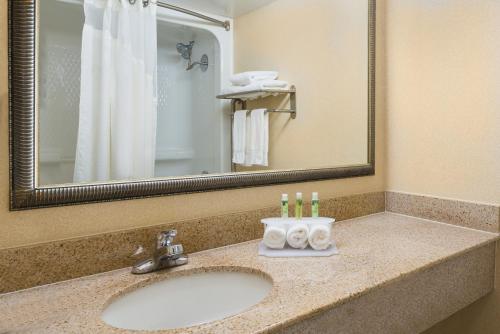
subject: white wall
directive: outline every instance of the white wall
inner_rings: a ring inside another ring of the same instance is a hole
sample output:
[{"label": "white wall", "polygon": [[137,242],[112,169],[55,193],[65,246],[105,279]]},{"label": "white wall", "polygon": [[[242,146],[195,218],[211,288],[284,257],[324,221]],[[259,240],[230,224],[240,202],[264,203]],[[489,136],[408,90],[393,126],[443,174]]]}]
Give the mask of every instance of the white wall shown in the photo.
[{"label": "white wall", "polygon": [[160,22],[158,26],[158,91],[157,160],[155,172],[155,176],[168,175],[185,175],[190,173],[194,152],[191,126],[193,105],[192,94],[192,79],[190,73],[185,71],[187,61],[181,58],[175,47],[178,42],[186,43],[194,38],[192,30],[184,29],[177,25]]},{"label": "white wall", "polygon": [[76,148],[78,125],[78,115],[80,88],[81,28],[84,22],[83,7],[52,0],[40,2],[40,22],[39,47],[39,76],[40,80],[39,101],[40,114],[39,123],[39,184],[45,184],[72,182]]}]

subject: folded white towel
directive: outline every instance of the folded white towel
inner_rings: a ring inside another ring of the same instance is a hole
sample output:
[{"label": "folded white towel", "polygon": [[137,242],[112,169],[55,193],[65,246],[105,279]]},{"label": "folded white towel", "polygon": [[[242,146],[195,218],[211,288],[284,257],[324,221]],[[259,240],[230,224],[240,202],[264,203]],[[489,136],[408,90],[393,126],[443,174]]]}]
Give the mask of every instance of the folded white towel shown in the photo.
[{"label": "folded white towel", "polygon": [[246,130],[247,124],[247,110],[240,110],[235,112],[233,120],[233,131],[232,135],[233,139],[233,145],[232,159],[233,163],[241,164],[245,163],[246,140],[247,136]]},{"label": "folded white towel", "polygon": [[309,238],[308,236],[309,245],[315,250],[324,250],[328,248],[331,244],[331,236],[330,227],[320,224],[311,226],[309,230]]},{"label": "folded white towel", "polygon": [[268,166],[268,157],[269,135],[269,116],[266,109],[256,109],[251,111],[250,117],[250,121],[247,125],[247,130],[245,156],[245,165],[249,166],[253,165]]},{"label": "folded white towel", "polygon": [[276,249],[283,249],[286,242],[286,234],[287,236],[286,230],[284,227],[272,226],[267,226],[264,233],[263,241],[265,245],[269,248]]},{"label": "folded white towel", "polygon": [[222,90],[222,94],[231,94],[242,93],[259,90],[270,89],[281,89],[285,90],[289,88],[289,83],[285,81],[277,80],[266,80],[262,81],[257,81],[251,84],[244,86],[233,86],[227,87]]},{"label": "folded white towel", "polygon": [[287,241],[290,247],[300,249],[305,249],[308,244],[308,236],[309,232],[307,224],[296,223],[291,225],[287,232]]},{"label": "folded white towel", "polygon": [[232,85],[239,86],[245,86],[250,84],[256,81],[269,80],[273,80],[278,78],[278,72],[274,71],[250,71],[248,72],[244,72],[235,74],[230,76],[230,81]]}]

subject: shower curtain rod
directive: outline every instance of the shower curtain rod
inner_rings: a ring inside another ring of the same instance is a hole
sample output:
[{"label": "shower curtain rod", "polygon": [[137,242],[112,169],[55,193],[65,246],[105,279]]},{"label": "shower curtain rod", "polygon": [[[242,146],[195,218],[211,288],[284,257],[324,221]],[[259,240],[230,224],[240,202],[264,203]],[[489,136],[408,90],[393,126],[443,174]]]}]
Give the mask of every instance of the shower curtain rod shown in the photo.
[{"label": "shower curtain rod", "polygon": [[[227,20],[225,21],[218,20],[208,16],[189,10],[184,8],[169,4],[159,0],[154,1],[157,5],[157,6],[176,11],[181,12],[185,14],[197,17],[202,19],[219,25],[225,29],[226,31],[230,31],[230,21]],[[83,0],[60,0],[60,1],[68,3],[78,4],[82,4]],[[150,2],[154,2],[151,0],[142,0],[142,5],[147,6]],[[131,4],[135,4],[137,0],[128,0]]]},{"label": "shower curtain rod", "polygon": [[157,6],[165,8],[184,13],[185,14],[197,17],[210,22],[215,23],[223,27],[227,31],[231,30],[230,29],[230,21],[224,21],[218,20],[208,16],[192,11],[184,8],[169,4],[159,0],[156,1]]}]

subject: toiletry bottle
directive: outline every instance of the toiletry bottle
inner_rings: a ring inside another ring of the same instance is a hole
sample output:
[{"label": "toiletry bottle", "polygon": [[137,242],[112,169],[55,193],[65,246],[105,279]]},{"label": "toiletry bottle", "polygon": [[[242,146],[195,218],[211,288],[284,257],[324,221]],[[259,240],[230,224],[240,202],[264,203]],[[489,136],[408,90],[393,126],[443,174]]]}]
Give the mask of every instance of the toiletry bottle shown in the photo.
[{"label": "toiletry bottle", "polygon": [[284,218],[288,218],[288,194],[282,194],[281,201],[281,217]]},{"label": "toiletry bottle", "polygon": [[302,197],[302,193],[301,192],[297,192],[296,194],[295,209],[295,218],[298,219],[302,219],[303,203]]},{"label": "toiletry bottle", "polygon": [[312,217],[319,217],[319,197],[317,192],[313,192],[312,195],[311,207]]}]

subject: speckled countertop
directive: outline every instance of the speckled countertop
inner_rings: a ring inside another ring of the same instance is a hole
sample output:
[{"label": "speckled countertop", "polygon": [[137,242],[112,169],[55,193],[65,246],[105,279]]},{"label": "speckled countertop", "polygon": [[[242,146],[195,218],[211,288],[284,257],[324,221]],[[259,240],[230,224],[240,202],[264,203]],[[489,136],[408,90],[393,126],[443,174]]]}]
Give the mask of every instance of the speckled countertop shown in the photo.
[{"label": "speckled countertop", "polygon": [[325,258],[266,258],[257,256],[257,240],[189,255],[191,263],[173,270],[140,276],[132,275],[125,269],[7,294],[0,295],[0,333],[128,333],[129,331],[113,328],[100,321],[100,312],[109,299],[131,286],[183,274],[187,271],[197,271],[246,268],[248,270],[262,272],[273,279],[273,290],[261,303],[240,314],[215,322],[185,329],[161,331],[156,333],[262,333],[280,329],[346,302],[373,289],[432,266],[498,239],[497,234],[472,230],[390,213],[383,213],[341,222],[334,226],[334,236],[341,255]]}]

